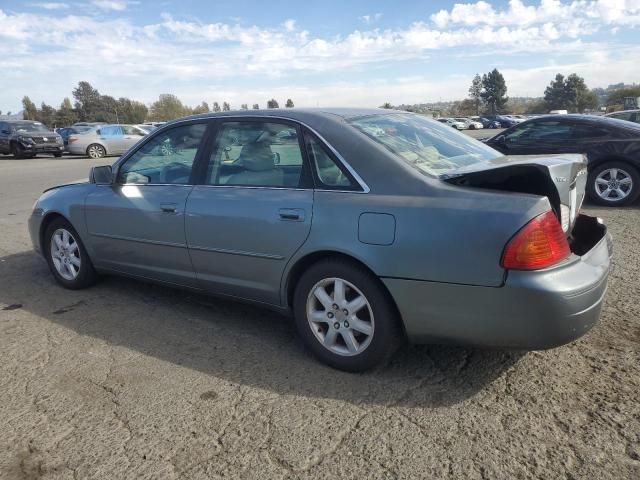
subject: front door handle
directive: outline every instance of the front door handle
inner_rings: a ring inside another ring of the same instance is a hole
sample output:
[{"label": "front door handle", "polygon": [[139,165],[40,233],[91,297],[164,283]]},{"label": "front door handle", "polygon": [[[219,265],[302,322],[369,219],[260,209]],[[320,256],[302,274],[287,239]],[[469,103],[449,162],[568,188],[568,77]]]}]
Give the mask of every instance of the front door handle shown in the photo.
[{"label": "front door handle", "polygon": [[279,216],[281,220],[286,221],[304,221],[304,209],[292,209],[284,208],[279,210]]},{"label": "front door handle", "polygon": [[176,213],[177,209],[177,204],[175,203],[161,203],[160,206],[162,212],[169,213]]}]

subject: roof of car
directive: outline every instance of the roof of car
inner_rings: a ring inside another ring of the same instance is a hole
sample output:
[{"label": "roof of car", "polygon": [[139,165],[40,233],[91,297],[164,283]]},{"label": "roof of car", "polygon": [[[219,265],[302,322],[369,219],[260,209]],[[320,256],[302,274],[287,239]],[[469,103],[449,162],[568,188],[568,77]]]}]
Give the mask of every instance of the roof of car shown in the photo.
[{"label": "roof of car", "polygon": [[546,115],[542,115],[526,121],[527,123],[533,121],[543,119],[547,120],[551,119],[558,120],[562,122],[569,122],[573,121],[584,122],[594,124],[604,125],[617,128],[639,129],[640,125],[633,123],[609,117],[598,115],[574,114],[550,114]]}]

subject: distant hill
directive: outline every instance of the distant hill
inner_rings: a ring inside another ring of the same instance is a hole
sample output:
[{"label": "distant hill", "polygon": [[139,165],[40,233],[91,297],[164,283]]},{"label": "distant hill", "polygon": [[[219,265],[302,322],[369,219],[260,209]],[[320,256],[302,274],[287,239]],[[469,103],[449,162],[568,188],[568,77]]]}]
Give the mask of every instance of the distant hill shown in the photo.
[{"label": "distant hill", "polygon": [[8,115],[0,115],[0,120],[23,120],[24,118],[24,111],[21,111],[14,114]]}]

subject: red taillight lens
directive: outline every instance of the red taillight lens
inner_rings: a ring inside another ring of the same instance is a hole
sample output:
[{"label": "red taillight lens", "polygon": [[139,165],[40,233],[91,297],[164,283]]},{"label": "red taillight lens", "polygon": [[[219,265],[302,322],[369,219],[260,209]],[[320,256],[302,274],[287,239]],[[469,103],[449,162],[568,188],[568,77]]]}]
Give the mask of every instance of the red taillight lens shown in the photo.
[{"label": "red taillight lens", "polygon": [[78,138],[73,136],[69,136],[68,139],[68,143],[72,143],[78,140]]},{"label": "red taillight lens", "polygon": [[555,264],[569,256],[571,252],[566,237],[558,220],[552,211],[548,211],[531,220],[509,241],[504,250],[501,263],[504,268],[520,270],[533,270],[545,268]]}]

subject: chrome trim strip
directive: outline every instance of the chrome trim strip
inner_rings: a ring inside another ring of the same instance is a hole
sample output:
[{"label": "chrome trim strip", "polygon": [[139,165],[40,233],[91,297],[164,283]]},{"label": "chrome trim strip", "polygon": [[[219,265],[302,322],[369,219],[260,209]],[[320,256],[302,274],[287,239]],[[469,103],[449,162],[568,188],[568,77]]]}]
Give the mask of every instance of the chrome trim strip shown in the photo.
[{"label": "chrome trim strip", "polygon": [[167,246],[179,248],[187,248],[187,244],[183,244],[168,242],[160,241],[131,237],[116,235],[101,233],[94,233],[90,232],[90,235],[98,237],[118,240],[129,241],[140,243],[150,244],[163,246]]},{"label": "chrome trim strip", "polygon": [[[370,193],[370,188],[366,183],[353,168],[335,148],[321,135],[313,128],[304,122],[293,118],[275,115],[251,115],[249,114],[241,115],[231,114],[233,115],[205,116],[198,118],[189,118],[172,121],[166,124],[149,134],[147,138],[154,136],[162,131],[171,127],[178,126],[184,123],[231,119],[270,119],[283,120],[299,124],[307,128],[323,142],[356,180],[362,189],[362,191],[343,191],[351,193]],[[118,166],[129,158],[133,151],[131,151],[124,155],[113,164],[114,167]],[[339,191],[329,189],[326,191]]]},{"label": "chrome trim strip", "polygon": [[256,252],[241,251],[235,250],[218,248],[189,245],[188,247],[190,250],[194,250],[217,253],[245,256],[257,258],[261,258],[273,260],[284,260],[284,257],[279,255],[268,254]]}]

